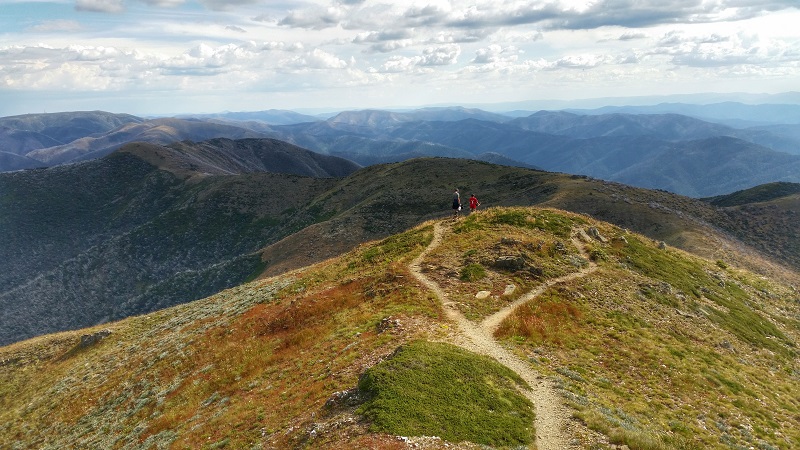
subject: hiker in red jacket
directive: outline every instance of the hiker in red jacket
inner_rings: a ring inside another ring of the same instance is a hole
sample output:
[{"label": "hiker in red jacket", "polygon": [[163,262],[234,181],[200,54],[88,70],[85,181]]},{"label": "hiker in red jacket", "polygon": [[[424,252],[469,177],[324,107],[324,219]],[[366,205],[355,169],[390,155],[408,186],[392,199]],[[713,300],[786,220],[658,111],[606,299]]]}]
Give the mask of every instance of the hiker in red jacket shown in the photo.
[{"label": "hiker in red jacket", "polygon": [[469,199],[469,204],[471,213],[474,213],[477,209],[477,208],[480,204],[480,203],[476,197],[472,193]]}]

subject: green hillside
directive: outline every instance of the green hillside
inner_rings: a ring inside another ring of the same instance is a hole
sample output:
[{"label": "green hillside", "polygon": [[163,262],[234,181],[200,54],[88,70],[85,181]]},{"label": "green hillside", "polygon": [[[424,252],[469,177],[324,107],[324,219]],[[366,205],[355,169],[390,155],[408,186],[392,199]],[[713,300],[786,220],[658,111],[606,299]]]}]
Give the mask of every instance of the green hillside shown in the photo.
[{"label": "green hillside", "polygon": [[[276,277],[253,281],[198,301],[90,329],[39,337],[0,349],[0,448],[407,448],[533,448],[550,438],[574,448],[609,449],[622,444],[632,449],[710,448],[792,449],[800,439],[800,402],[794,393],[800,380],[800,304],[795,287],[739,269],[727,261],[702,259],[614,225],[560,210],[535,208],[492,208],[463,219],[429,222],[390,237],[364,244],[339,257]],[[474,352],[469,333],[495,329],[482,319],[503,316],[486,346],[509,354],[498,362]],[[550,429],[545,406],[568,412]],[[548,389],[557,394],[544,405],[529,401]],[[447,411],[475,411],[461,416]]]}]

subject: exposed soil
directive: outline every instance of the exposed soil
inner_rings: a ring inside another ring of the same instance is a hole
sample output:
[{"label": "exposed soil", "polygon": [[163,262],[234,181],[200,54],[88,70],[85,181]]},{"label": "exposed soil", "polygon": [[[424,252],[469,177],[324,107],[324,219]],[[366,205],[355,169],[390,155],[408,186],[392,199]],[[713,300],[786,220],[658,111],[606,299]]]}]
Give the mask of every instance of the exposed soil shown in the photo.
[{"label": "exposed soil", "polygon": [[[580,271],[551,280],[524,295],[511,304],[477,324],[467,319],[456,307],[441,287],[422,273],[421,264],[429,253],[441,244],[446,225],[438,221],[434,225],[434,238],[430,244],[410,265],[410,270],[418,280],[435,293],[442,303],[449,319],[457,324],[457,330],[452,343],[473,352],[490,356],[515,372],[531,386],[531,390],[523,392],[534,404],[536,413],[535,426],[536,433],[535,440],[536,448],[541,450],[577,449],[571,437],[576,435],[569,430],[576,425],[570,419],[571,413],[563,403],[552,381],[546,378],[525,361],[505,348],[493,338],[493,334],[502,321],[519,306],[539,296],[550,286],[584,276],[596,270],[596,265],[590,261],[590,265]],[[584,257],[589,260],[580,241],[573,238],[574,243]]]}]

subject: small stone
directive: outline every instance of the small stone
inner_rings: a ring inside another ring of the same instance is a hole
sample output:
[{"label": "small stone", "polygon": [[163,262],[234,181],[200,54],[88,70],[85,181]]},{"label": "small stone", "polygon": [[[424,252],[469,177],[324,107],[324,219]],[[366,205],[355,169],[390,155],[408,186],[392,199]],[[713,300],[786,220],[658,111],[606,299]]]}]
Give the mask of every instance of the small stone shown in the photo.
[{"label": "small stone", "polygon": [[516,285],[512,284],[508,284],[510,285],[506,285],[505,289],[503,293],[504,296],[508,296],[514,293],[516,289]]},{"label": "small stone", "polygon": [[476,299],[482,300],[488,298],[491,294],[491,292],[489,291],[479,291],[475,296]]},{"label": "small stone", "polygon": [[587,234],[585,230],[581,229],[577,232],[577,236],[582,242],[586,243],[590,243],[593,239]]},{"label": "small stone", "polygon": [[95,344],[111,334],[111,330],[105,329],[90,335],[82,335],[80,339],[80,343],[78,345],[79,348],[85,348]]},{"label": "small stone", "polygon": [[607,239],[603,236],[600,234],[599,230],[595,227],[590,227],[588,230],[588,234],[593,238],[601,242],[606,243]]}]

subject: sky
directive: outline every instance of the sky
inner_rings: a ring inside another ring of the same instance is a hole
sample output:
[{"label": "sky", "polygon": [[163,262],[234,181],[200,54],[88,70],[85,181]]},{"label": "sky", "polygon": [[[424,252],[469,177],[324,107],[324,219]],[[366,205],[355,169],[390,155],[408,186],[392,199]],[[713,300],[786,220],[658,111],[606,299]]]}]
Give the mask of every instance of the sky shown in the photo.
[{"label": "sky", "polygon": [[475,105],[546,99],[571,99],[730,92],[773,93],[800,90],[800,2],[796,0],[490,0],[482,1],[422,0],[0,0],[0,116],[61,111],[93,110],[148,115],[287,109],[310,112],[370,108],[396,108],[432,105]]}]

